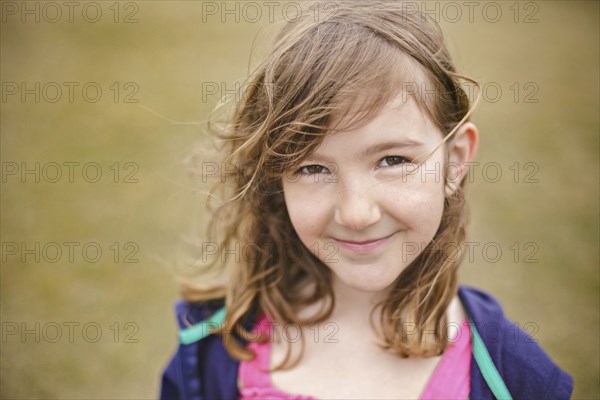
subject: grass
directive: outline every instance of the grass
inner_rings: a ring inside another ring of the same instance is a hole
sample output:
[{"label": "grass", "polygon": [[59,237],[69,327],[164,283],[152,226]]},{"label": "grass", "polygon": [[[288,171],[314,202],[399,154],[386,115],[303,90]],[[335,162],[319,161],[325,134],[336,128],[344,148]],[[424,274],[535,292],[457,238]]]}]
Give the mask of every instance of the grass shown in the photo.
[{"label": "grass", "polygon": [[[201,203],[181,162],[192,146],[205,141],[203,124],[174,124],[168,121],[203,122],[218,98],[201,93],[203,82],[225,83],[228,89],[246,74],[254,38],[258,35],[257,59],[272,27],[264,17],[257,23],[222,23],[218,17],[203,22],[201,2],[138,2],[137,24],[114,23],[110,3],[101,3],[103,18],[97,23],[88,23],[76,13],[74,22],[38,23],[9,16],[1,25],[1,82],[51,83],[80,82],[73,103],[63,98],[55,103],[10,97],[1,103],[1,162],[45,166],[52,162],[98,163],[104,175],[97,183],[90,183],[77,174],[72,184],[64,177],[55,184],[11,175],[2,183],[0,229],[3,243],[50,243],[79,242],[72,263],[65,255],[56,263],[3,253],[1,276],[2,339],[0,397],[8,399],[43,398],[77,399],[156,398],[160,373],[176,344],[176,329],[171,306],[179,295],[170,265],[182,241],[181,236],[203,220]],[[575,377],[575,398],[599,398],[598,145],[599,107],[598,2],[538,2],[537,23],[515,23],[506,2],[502,5],[506,18],[492,24],[475,15],[475,22],[441,23],[458,63],[464,71],[485,83],[496,82],[504,91],[498,102],[484,101],[474,119],[481,131],[480,164],[496,162],[503,168],[503,178],[494,184],[477,175],[469,190],[472,213],[470,241],[498,243],[505,255],[496,263],[487,262],[480,253],[462,268],[462,281],[489,290],[502,301],[507,314],[522,326],[531,321],[539,328],[536,337],[552,358]],[[517,161],[521,167],[529,161],[538,166],[537,183],[514,182],[510,167]],[[80,89],[88,82],[98,82],[104,93],[97,103],[86,102]],[[90,242],[103,250],[99,262],[87,262],[80,250]],[[538,245],[537,263],[523,263],[526,242]],[[127,162],[137,165],[136,182],[124,183]],[[127,82],[133,82],[138,103],[124,103]],[[128,243],[137,244],[136,263],[124,263]],[[524,103],[529,81],[536,85],[535,103]],[[34,329],[39,322],[39,343],[31,333],[22,338],[22,328]],[[521,252],[516,263],[509,245],[518,242]],[[62,336],[52,344],[54,325],[59,324]],[[94,343],[94,326],[100,327],[103,335]],[[114,82],[119,84],[118,102],[114,102]],[[516,100],[510,86],[515,83],[520,90]],[[120,2],[121,18],[130,11]],[[75,328],[70,342],[68,324]],[[115,161],[121,174],[115,180]],[[8,334],[17,326],[20,334]]]}]

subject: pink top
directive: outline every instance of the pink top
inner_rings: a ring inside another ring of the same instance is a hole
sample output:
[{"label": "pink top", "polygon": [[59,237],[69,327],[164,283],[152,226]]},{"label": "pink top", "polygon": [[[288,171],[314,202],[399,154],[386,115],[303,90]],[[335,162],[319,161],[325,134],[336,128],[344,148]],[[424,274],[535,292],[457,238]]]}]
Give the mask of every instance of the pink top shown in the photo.
[{"label": "pink top", "polygon": [[[470,380],[471,345],[471,334],[468,322],[466,318],[460,328],[457,335],[445,352],[421,395],[419,399],[467,399],[469,394]],[[277,400],[316,400],[314,396],[287,393],[273,386],[268,371],[270,364],[270,341],[263,343],[250,342],[247,346],[256,352],[256,357],[251,361],[241,361],[239,367],[239,376],[241,381],[240,400],[246,400],[270,399]],[[271,323],[264,313],[252,331],[255,336],[261,332],[269,338]]]}]

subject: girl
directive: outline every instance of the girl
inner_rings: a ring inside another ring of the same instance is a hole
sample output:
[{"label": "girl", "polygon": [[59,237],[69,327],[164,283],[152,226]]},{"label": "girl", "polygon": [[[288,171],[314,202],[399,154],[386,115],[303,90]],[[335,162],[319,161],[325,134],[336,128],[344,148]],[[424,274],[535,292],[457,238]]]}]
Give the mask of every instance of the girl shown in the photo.
[{"label": "girl", "polygon": [[[189,284],[184,287],[185,302],[177,303],[181,345],[163,375],[161,399],[457,398],[569,398],[573,385],[571,377],[556,366],[537,344],[505,318],[498,303],[486,293],[457,285],[457,270],[462,258],[468,212],[464,196],[468,162],[473,161],[478,141],[477,127],[467,120],[473,109],[461,85],[463,81],[476,82],[458,74],[445,46],[439,28],[422,15],[395,2],[337,2],[327,17],[318,21],[309,13],[285,26],[267,60],[253,74],[230,123],[220,131],[226,154],[221,172],[233,190],[214,214],[212,226],[220,237],[218,257],[206,269],[226,278],[221,285]],[[204,255],[216,252],[203,245]]]}]

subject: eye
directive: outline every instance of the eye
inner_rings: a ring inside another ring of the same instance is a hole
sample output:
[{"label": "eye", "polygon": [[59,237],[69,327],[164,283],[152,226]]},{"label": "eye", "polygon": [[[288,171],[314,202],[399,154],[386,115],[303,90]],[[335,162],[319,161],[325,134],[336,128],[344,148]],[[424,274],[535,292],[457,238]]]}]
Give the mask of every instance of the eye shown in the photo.
[{"label": "eye", "polygon": [[315,165],[308,165],[300,167],[297,171],[298,174],[308,175],[324,173],[324,172],[328,172],[327,168],[323,166],[314,164]]},{"label": "eye", "polygon": [[386,156],[380,160],[379,166],[382,167],[390,167],[400,165],[406,163],[410,163],[411,161],[404,157],[400,156]]}]

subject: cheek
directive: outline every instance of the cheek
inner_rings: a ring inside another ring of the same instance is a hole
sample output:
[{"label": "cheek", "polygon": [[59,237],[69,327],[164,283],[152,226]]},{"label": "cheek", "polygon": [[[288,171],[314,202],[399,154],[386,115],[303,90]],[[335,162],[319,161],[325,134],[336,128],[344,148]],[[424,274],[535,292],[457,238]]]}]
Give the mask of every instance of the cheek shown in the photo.
[{"label": "cheek", "polygon": [[288,213],[293,227],[298,235],[305,245],[309,239],[318,235],[326,220],[323,208],[323,202],[315,200],[315,196],[311,195],[307,190],[304,190],[298,185],[289,184],[284,186],[284,197]]},{"label": "cheek", "polygon": [[419,236],[419,240],[424,241],[429,241],[434,235],[440,225],[443,212],[444,202],[444,197],[443,186],[441,182],[437,182],[433,181],[407,183],[401,187],[396,187],[390,190],[385,196],[391,200],[387,209],[388,213],[403,224],[406,228]]}]

